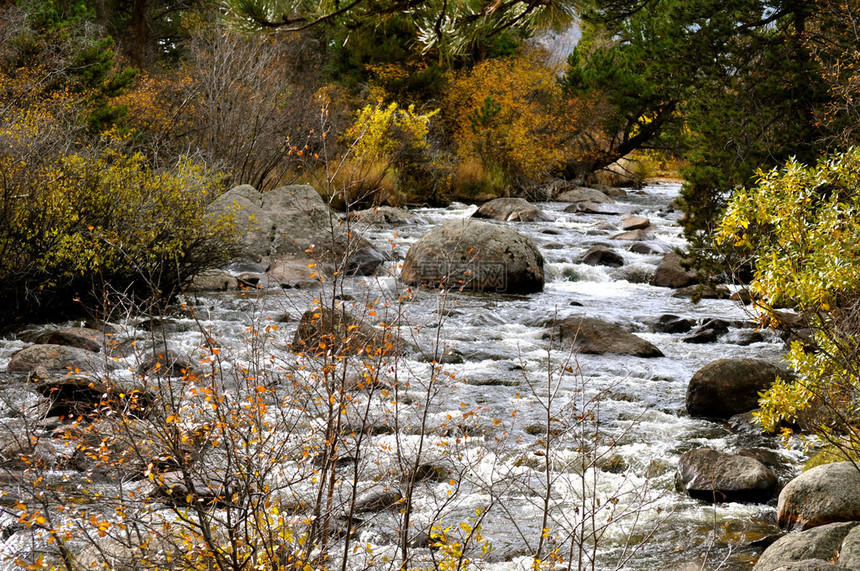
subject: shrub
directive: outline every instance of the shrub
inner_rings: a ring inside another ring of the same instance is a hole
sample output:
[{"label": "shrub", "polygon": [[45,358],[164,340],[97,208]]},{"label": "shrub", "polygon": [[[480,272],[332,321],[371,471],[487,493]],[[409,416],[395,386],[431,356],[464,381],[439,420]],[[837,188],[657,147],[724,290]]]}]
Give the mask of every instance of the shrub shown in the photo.
[{"label": "shrub", "polygon": [[763,395],[761,417],[764,427],[773,430],[781,421],[800,422],[843,451],[848,459],[860,443],[860,338],[858,334],[860,319],[860,270],[856,261],[860,255],[860,226],[856,214],[860,206],[860,197],[856,190],[860,184],[860,148],[822,159],[816,166],[806,167],[792,159],[783,169],[759,173],[758,183],[752,189],[739,191],[733,198],[722,221],[718,238],[722,243],[742,248],[756,258],[755,279],[750,286],[763,322],[779,325],[782,315],[773,308],[786,307],[799,311],[814,332],[807,342],[796,340],[792,344],[787,358],[799,376],[796,381],[778,381]]},{"label": "shrub", "polygon": [[[4,317],[15,316],[20,319],[51,313],[53,318],[72,311],[76,301],[101,306],[113,291],[150,301],[169,301],[196,273],[226,260],[231,255],[225,241],[230,227],[227,219],[205,220],[204,208],[218,193],[218,180],[199,164],[182,158],[170,169],[152,171],[140,154],[127,154],[113,147],[98,151],[64,152],[35,165],[9,152],[0,153],[0,284],[4,299],[11,300],[3,309]],[[4,129],[3,140],[18,140],[28,129],[27,116]]]}]

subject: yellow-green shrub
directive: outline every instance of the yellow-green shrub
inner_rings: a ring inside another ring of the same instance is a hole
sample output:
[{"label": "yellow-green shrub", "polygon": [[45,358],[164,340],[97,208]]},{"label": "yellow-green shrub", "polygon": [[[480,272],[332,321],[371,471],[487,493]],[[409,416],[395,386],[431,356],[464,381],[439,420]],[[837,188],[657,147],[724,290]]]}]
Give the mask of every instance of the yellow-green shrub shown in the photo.
[{"label": "yellow-green shrub", "polygon": [[[200,165],[182,158],[169,170],[154,172],[140,154],[128,154],[115,147],[63,152],[34,164],[5,145],[0,157],[0,295],[13,302],[6,305],[7,317],[26,317],[52,311],[52,318],[65,313],[79,300],[93,308],[115,293],[143,300],[169,301],[194,274],[226,260],[231,255],[225,241],[230,228],[229,219],[205,219],[205,206],[217,195],[219,181]],[[24,120],[0,128],[0,138],[13,141],[21,140],[21,131],[29,128]]]},{"label": "yellow-green shrub", "polygon": [[761,420],[766,429],[774,430],[781,421],[798,422],[814,431],[850,458],[860,447],[860,336],[860,220],[860,193],[860,149],[854,149],[821,160],[817,165],[809,167],[792,160],[784,168],[760,173],[757,185],[750,189],[738,191],[730,202],[718,234],[719,241],[745,250],[755,257],[756,264],[755,279],[750,286],[764,321],[779,322],[781,316],[772,308],[787,307],[800,311],[813,332],[807,342],[793,341],[788,359],[798,376],[796,381],[778,380],[761,398]]}]

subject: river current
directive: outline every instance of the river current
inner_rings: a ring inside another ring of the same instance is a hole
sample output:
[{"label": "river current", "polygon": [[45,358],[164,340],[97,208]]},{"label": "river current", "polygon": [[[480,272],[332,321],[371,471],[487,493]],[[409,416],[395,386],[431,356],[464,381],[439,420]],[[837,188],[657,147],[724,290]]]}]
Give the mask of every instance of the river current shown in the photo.
[{"label": "river current", "polygon": [[[674,290],[649,285],[649,279],[665,253],[685,245],[678,222],[680,215],[671,205],[681,189],[677,183],[653,183],[615,199],[616,214],[565,213],[565,203],[537,203],[550,220],[530,222],[503,222],[531,238],[545,258],[545,291],[529,295],[418,290],[401,307],[397,304],[405,289],[395,276],[409,246],[436,224],[471,216],[477,207],[454,203],[446,208],[413,208],[421,223],[360,227],[364,237],[393,256],[376,278],[347,278],[337,296],[351,308],[398,306],[405,324],[400,333],[426,352],[440,346],[444,373],[428,413],[427,463],[457,455],[453,475],[416,493],[414,520],[420,528],[439,516],[441,528],[481,520],[481,533],[492,546],[484,557],[472,557],[477,566],[498,571],[529,568],[529,554],[540,538],[545,508],[549,513],[546,544],[557,542],[561,559],[568,560],[570,539],[589,517],[600,530],[595,569],[675,569],[750,569],[758,552],[745,544],[778,531],[773,505],[725,504],[714,506],[691,499],[675,488],[678,457],[692,448],[707,447],[729,452],[746,447],[765,447],[782,457],[788,468],[780,475],[783,485],[805,456],[799,450],[782,448],[778,439],[732,431],[727,425],[688,417],[684,404],[687,383],[696,370],[715,359],[748,356],[778,362],[784,349],[781,339],[766,331],[752,344],[737,343],[751,329],[749,309],[731,300],[674,298]],[[186,299],[209,334],[238,359],[251,358],[242,342],[253,319],[279,322],[279,330],[267,348],[281,364],[296,361],[287,349],[300,317],[327,290],[279,289],[188,294]],[[666,356],[648,359],[615,355],[573,355],[549,339],[553,317],[592,316],[621,325],[657,346]],[[729,332],[711,344],[684,343],[683,334],[655,333],[652,324],[665,313],[702,323],[715,317],[732,323]],[[651,255],[629,252],[630,242],[610,238],[621,231],[621,219],[630,214],[647,217],[652,222]],[[357,534],[362,545],[372,545],[381,559],[392,546],[394,516],[381,513],[368,518]],[[178,350],[193,354],[201,345],[200,325],[178,313],[168,323],[169,343]],[[584,251],[597,244],[608,246],[625,258],[623,267],[592,266],[576,262]],[[417,445],[417,434],[381,430],[373,432],[371,450]],[[401,378],[426,379],[431,367],[427,357],[412,351],[397,364]],[[0,341],[0,369],[5,369],[12,353],[28,344],[14,336]],[[548,459],[544,448],[548,417],[552,436]],[[384,417],[385,401],[380,401],[379,418]],[[544,496],[548,480],[552,491]],[[442,502],[450,494],[456,501]]]}]

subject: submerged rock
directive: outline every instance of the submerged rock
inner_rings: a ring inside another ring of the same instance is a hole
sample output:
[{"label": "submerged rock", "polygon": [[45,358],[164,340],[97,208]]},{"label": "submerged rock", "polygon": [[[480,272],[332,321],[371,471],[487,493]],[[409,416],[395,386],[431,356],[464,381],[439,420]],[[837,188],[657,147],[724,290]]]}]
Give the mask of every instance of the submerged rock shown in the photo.
[{"label": "submerged rock", "polygon": [[407,254],[402,268],[401,279],[409,285],[424,285],[471,290],[513,293],[534,293],[542,290],[544,286],[544,260],[538,249],[529,238],[506,226],[473,220],[448,222],[431,230],[414,243]]},{"label": "submerged rock", "polygon": [[679,480],[682,487],[691,497],[709,502],[743,502],[764,503],[771,499],[776,488],[777,478],[769,468],[756,459],[748,456],[721,453],[713,449],[704,448],[686,452],[679,460]]},{"label": "submerged rock", "polygon": [[395,331],[389,328],[377,328],[345,310],[333,310],[326,308],[317,308],[306,311],[302,316],[292,346],[293,350],[315,354],[330,351],[334,354],[350,352],[372,355],[380,352],[386,355],[396,355],[404,353],[408,345]]}]

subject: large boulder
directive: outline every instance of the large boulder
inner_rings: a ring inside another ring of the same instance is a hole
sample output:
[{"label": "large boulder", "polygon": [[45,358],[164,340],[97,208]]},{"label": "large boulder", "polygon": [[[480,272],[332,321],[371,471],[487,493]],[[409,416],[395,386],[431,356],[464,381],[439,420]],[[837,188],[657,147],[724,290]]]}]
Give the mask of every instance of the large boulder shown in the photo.
[{"label": "large boulder", "polygon": [[250,185],[242,185],[229,190],[209,207],[212,213],[232,212],[240,234],[237,238],[243,258],[253,261],[266,263],[283,258],[292,259],[313,259],[337,266],[339,270],[371,276],[385,260],[384,255],[375,249],[364,239],[350,236],[344,230],[336,213],[325,203],[317,192],[310,185],[291,185],[264,192],[260,192]]},{"label": "large boulder", "polygon": [[583,317],[568,317],[557,322],[555,332],[556,337],[571,344],[579,352],[585,354],[618,354],[649,358],[663,356],[662,352],[655,346],[649,342],[621,328],[620,326],[593,318]]},{"label": "large boulder", "polygon": [[665,256],[658,266],[651,284],[659,287],[680,288],[696,284],[698,280],[695,272],[691,270],[685,269],[682,265],[682,258],[677,253],[671,252]]},{"label": "large boulder", "polygon": [[814,571],[820,569],[858,569],[858,540],[860,540],[860,522],[846,522],[826,525],[798,533],[788,533],[768,547],[758,560],[753,571],[773,571],[796,570]]},{"label": "large boulder", "polygon": [[703,448],[690,451],[682,455],[679,461],[679,481],[684,490],[693,498],[713,502],[747,502],[764,503],[772,498],[777,484],[777,478],[769,468],[755,458],[745,456],[723,453],[707,448]]},{"label": "large boulder", "polygon": [[836,522],[860,520],[860,471],[853,463],[845,461],[821,465],[808,470],[787,484],[780,494],[778,504],[778,521],[781,527],[789,529],[807,529]]},{"label": "large boulder", "polygon": [[709,418],[728,418],[736,414],[749,411],[758,406],[759,392],[766,390],[783,371],[775,365],[761,360],[746,358],[733,358],[714,361],[702,367],[694,374],[689,383],[686,395],[686,409],[691,416]]},{"label": "large boulder", "polygon": [[505,221],[524,221],[547,220],[548,218],[539,208],[521,198],[497,198],[482,205],[473,215],[474,218],[481,218]]},{"label": "large boulder", "polygon": [[576,203],[580,202],[601,203],[613,203],[614,200],[601,191],[585,187],[575,187],[560,194],[555,200],[562,202],[567,202]]},{"label": "large boulder", "polygon": [[544,260],[538,249],[529,238],[506,226],[474,220],[450,221],[432,229],[410,247],[403,264],[401,279],[409,285],[426,285],[482,291],[494,291],[512,293],[531,293],[541,291],[544,286]]},{"label": "large boulder", "polygon": [[25,348],[13,354],[7,366],[8,371],[30,372],[39,367],[49,370],[64,369],[90,371],[99,370],[100,359],[90,350],[70,346],[51,344],[36,344]]},{"label": "large boulder", "polygon": [[313,354],[319,354],[330,350],[334,355],[350,353],[397,355],[402,354],[409,345],[390,327],[377,328],[345,310],[335,310],[324,308],[315,308],[305,312],[300,321],[292,346],[293,350]]}]

